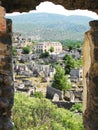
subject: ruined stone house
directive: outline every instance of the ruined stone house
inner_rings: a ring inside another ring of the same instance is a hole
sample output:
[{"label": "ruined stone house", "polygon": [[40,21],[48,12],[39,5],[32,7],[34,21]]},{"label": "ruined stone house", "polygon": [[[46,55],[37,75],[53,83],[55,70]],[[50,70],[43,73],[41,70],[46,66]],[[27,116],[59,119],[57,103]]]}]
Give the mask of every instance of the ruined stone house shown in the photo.
[{"label": "ruined stone house", "polygon": [[71,68],[70,75],[70,81],[73,82],[81,82],[83,79],[83,72],[82,68],[76,68],[78,69],[73,68],[72,70]]}]

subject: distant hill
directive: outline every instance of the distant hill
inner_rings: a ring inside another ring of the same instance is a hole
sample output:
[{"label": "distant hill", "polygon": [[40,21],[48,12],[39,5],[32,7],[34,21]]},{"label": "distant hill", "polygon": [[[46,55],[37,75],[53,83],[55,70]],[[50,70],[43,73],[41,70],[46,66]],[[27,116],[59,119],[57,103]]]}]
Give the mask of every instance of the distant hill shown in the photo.
[{"label": "distant hill", "polygon": [[84,32],[85,32],[90,29],[88,22],[92,20],[91,18],[83,16],[67,16],[55,14],[43,13],[27,13],[29,14],[25,14],[14,16],[10,16],[7,18],[11,18],[13,21],[13,31],[15,32],[19,32],[23,34],[23,35],[30,36],[35,40],[63,40],[67,39],[74,40],[82,40],[84,37]]}]

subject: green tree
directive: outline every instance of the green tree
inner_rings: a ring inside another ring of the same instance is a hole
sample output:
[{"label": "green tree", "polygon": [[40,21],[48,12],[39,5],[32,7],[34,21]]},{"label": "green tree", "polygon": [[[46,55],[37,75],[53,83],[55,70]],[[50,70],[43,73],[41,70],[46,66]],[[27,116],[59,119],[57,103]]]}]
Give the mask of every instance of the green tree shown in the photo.
[{"label": "green tree", "polygon": [[30,52],[30,47],[28,46],[24,47],[23,48],[23,53],[25,54],[29,54]]},{"label": "green tree", "polygon": [[65,77],[64,71],[58,64],[56,67],[56,72],[54,76],[54,81],[53,79],[52,87],[56,88],[65,92],[67,90],[71,88],[71,86],[69,82],[68,83],[68,79],[66,75]]},{"label": "green tree", "polygon": [[75,59],[70,55],[65,55],[63,59],[65,64],[65,74],[69,74],[72,68],[75,68],[77,66],[76,63]]},{"label": "green tree", "polygon": [[76,66],[78,69],[81,65],[82,67],[83,62],[82,58],[81,58],[77,60],[76,62]]},{"label": "green tree", "polygon": [[79,48],[81,48],[82,44],[81,46],[81,43],[77,43],[76,47]]},{"label": "green tree", "polygon": [[69,45],[68,47],[70,51],[74,49],[74,45]]},{"label": "green tree", "polygon": [[14,130],[83,130],[82,117],[82,115],[74,114],[74,113],[62,108],[59,108],[55,105],[49,100],[44,98],[37,98],[29,97],[25,94],[21,93],[15,93],[15,103],[13,107],[12,118],[12,119],[14,123]]},{"label": "green tree", "polygon": [[49,52],[46,51],[40,55],[40,58],[47,58],[49,56]]},{"label": "green tree", "polygon": [[49,50],[51,53],[54,52],[54,47],[52,45]]},{"label": "green tree", "polygon": [[12,49],[12,55],[15,56],[17,51],[16,46],[13,46]]}]

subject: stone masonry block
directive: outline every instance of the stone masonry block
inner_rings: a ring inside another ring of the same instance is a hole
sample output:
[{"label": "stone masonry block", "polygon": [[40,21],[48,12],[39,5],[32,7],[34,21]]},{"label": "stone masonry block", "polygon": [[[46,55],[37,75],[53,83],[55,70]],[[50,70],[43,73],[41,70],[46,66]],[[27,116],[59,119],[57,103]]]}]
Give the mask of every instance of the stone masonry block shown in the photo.
[{"label": "stone masonry block", "polygon": [[0,8],[0,19],[2,16],[2,19],[5,15],[5,10],[1,5]]},{"label": "stone masonry block", "polygon": [[94,51],[94,57],[97,62],[98,60],[98,49],[95,48]]},{"label": "stone masonry block", "polygon": [[0,99],[0,108],[7,108],[9,106],[9,102],[6,98],[2,97]]},{"label": "stone masonry block", "polygon": [[1,5],[0,8],[0,35],[5,32],[6,32],[6,21],[4,17],[5,15],[5,10]]},{"label": "stone masonry block", "polygon": [[14,101],[14,93],[13,80],[12,63],[12,55],[11,51],[12,47],[12,38],[11,40],[12,32],[12,21],[10,19],[6,19],[4,18],[5,14],[5,10],[4,8],[0,6],[0,130],[13,130],[13,123],[11,121],[11,109],[13,105]]},{"label": "stone masonry block", "polygon": [[96,46],[94,47],[98,47],[98,30],[96,34],[95,32],[93,33],[92,34],[92,38],[93,44]]}]

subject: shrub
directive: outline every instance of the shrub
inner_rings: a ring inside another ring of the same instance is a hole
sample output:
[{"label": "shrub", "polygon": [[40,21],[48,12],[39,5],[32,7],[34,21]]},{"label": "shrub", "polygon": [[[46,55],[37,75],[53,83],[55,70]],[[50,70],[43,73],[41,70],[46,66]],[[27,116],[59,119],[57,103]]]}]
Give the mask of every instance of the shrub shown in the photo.
[{"label": "shrub", "polygon": [[82,113],[82,104],[81,103],[78,103],[74,104],[70,110],[72,111],[76,111]]},{"label": "shrub", "polygon": [[68,110],[66,110],[62,108],[57,108],[57,106],[53,104],[47,99],[43,98],[39,99],[40,98],[27,97],[27,95],[19,93],[16,93],[15,96],[15,104],[13,108],[12,117],[13,121],[15,125],[15,129],[13,130],[83,130],[82,119],[80,115],[76,115]]},{"label": "shrub", "polygon": [[52,45],[49,50],[51,53],[54,52],[54,47]]},{"label": "shrub", "polygon": [[30,47],[28,46],[24,47],[23,48],[23,53],[25,54],[29,54],[30,52]]},{"label": "shrub", "polygon": [[41,92],[35,92],[33,96],[37,98],[41,98],[39,99],[43,98],[43,93]]},{"label": "shrub", "polygon": [[17,51],[17,49],[14,45],[12,48],[12,55],[15,56]]}]

